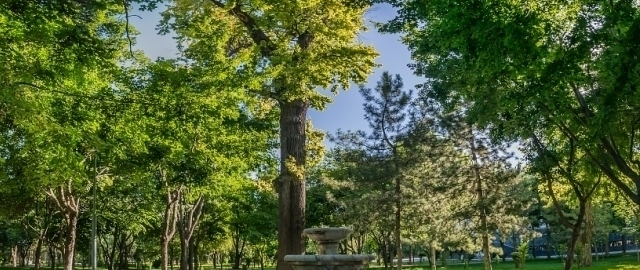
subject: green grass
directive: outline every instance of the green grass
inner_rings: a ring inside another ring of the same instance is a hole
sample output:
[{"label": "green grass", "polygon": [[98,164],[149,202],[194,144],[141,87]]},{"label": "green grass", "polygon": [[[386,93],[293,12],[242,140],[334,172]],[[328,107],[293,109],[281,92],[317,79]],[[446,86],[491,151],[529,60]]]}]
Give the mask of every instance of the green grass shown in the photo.
[{"label": "green grass", "polygon": [[[621,255],[597,261],[594,260],[593,266],[589,267],[579,267],[576,265],[572,266],[574,270],[640,270],[640,265],[635,255]],[[524,270],[560,270],[564,269],[563,263],[558,259],[553,259],[549,260],[543,259],[538,260],[530,260],[526,262]],[[493,270],[514,270],[515,266],[513,261],[506,261],[508,262],[492,263]],[[465,269],[464,265],[457,264],[446,267],[437,266],[437,270],[461,270]],[[412,266],[406,266],[402,269],[423,270],[430,270],[429,265],[424,265]],[[468,266],[468,270],[483,270],[484,268],[482,263],[475,262]],[[377,269],[384,269],[381,267],[371,267]]]},{"label": "green grass", "polygon": [[[575,264],[572,270],[640,270],[640,263],[635,255],[617,255],[603,260],[595,261],[593,266],[589,267],[579,267]],[[527,261],[523,270],[564,270],[562,262],[558,259],[539,259]],[[493,270],[514,270],[515,266],[513,261],[493,263]],[[411,270],[430,270],[428,264],[423,263],[418,265],[405,265],[402,269]],[[464,265],[458,264],[452,264],[446,267],[438,265],[437,270],[461,270],[465,269]],[[484,270],[483,263],[475,261],[468,266],[467,270]],[[0,270],[34,270],[30,267],[24,268],[15,268],[8,266],[2,266]],[[381,270],[385,268],[375,265],[368,268],[374,270]],[[202,270],[213,270],[213,267],[209,265],[203,265]],[[265,267],[265,270],[276,270],[271,267]],[[247,270],[259,270],[259,268],[250,268]],[[224,266],[223,270],[228,270],[231,268]],[[48,267],[43,267],[42,270],[46,270],[51,269]],[[179,267],[174,266],[174,270],[178,270]],[[130,270],[135,270],[135,267],[131,267]],[[83,269],[78,266],[77,270]],[[396,270],[394,268],[389,270]],[[98,268],[102,270],[106,269]]]}]

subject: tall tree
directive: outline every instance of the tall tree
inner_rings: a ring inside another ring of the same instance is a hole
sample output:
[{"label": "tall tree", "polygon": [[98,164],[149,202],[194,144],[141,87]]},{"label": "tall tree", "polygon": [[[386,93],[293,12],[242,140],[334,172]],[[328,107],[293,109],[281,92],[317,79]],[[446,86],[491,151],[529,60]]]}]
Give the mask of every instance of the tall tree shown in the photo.
[{"label": "tall tree", "polygon": [[[581,244],[585,246],[583,250],[589,252],[581,261],[586,266],[591,266],[591,239],[593,235],[592,206],[593,196],[600,184],[602,174],[590,170],[592,164],[576,148],[574,140],[570,138],[555,138],[550,142],[543,142],[535,135],[532,142],[537,150],[531,161],[531,169],[542,178],[546,192],[559,218],[560,224],[571,231],[571,237],[568,243],[567,260],[564,269],[571,270],[577,242],[582,239]],[[564,209],[561,198],[574,197],[578,204],[578,212],[573,223],[564,213]],[[560,197],[557,185],[565,185],[565,195]]]},{"label": "tall tree", "polygon": [[136,118],[129,124],[141,137],[143,150],[129,158],[140,160],[139,166],[154,183],[158,197],[163,198],[164,210],[160,239],[161,251],[161,269],[167,269],[169,260],[169,246],[176,232],[180,239],[180,269],[185,270],[194,265],[189,263],[191,242],[208,196],[220,197],[223,192],[234,192],[229,187],[268,160],[268,152],[275,136],[275,118],[257,108],[255,98],[246,94],[241,88],[228,86],[223,83],[224,77],[191,65],[184,60],[161,60],[151,63],[141,61],[129,67],[127,74],[121,83],[123,95],[134,100],[153,101],[154,105],[139,103],[128,111]]},{"label": "tall tree", "polygon": [[573,140],[577,148],[586,154],[590,162],[636,204],[640,204],[640,170],[637,159],[638,139],[639,75],[635,71],[640,65],[640,60],[636,56],[640,51],[637,41],[640,27],[640,10],[637,1],[510,1],[434,1],[400,0],[391,2],[400,8],[399,16],[386,25],[386,31],[405,33],[404,42],[408,44],[416,63],[415,72],[428,77],[437,97],[444,102],[462,98],[472,102],[467,110],[470,117],[481,127],[490,127],[495,139],[529,139],[533,130],[538,134],[550,134],[550,130],[557,130]]},{"label": "tall tree", "polygon": [[[393,223],[397,266],[398,270],[402,268],[402,236],[401,231],[403,207],[406,203],[403,193],[403,182],[407,177],[405,170],[425,159],[427,144],[419,144],[427,141],[431,138],[428,130],[421,130],[428,123],[414,117],[414,104],[412,100],[412,91],[403,89],[404,85],[399,75],[394,76],[385,70],[374,89],[361,86],[360,91],[365,100],[364,106],[365,117],[371,129],[369,134],[363,131],[351,132],[345,132],[339,131],[332,139],[340,147],[354,154],[364,153],[365,160],[360,155],[351,156],[357,159],[349,161],[354,162],[369,160],[378,167],[376,179],[368,179],[368,181],[383,182],[382,188],[392,188],[382,191],[392,198],[394,217]],[[350,156],[344,156],[347,160]]]},{"label": "tall tree", "polygon": [[163,32],[175,31],[181,44],[186,44],[182,50],[185,56],[199,65],[220,72],[216,65],[231,62],[233,67],[224,71],[224,76],[228,76],[227,83],[246,88],[250,92],[263,98],[264,103],[279,108],[280,138],[280,173],[277,183],[279,204],[278,247],[278,270],[288,269],[283,259],[286,254],[299,254],[305,251],[305,242],[301,233],[305,226],[305,169],[307,112],[309,108],[323,109],[330,99],[317,91],[318,87],[330,88],[335,94],[338,88],[348,89],[350,81],[363,82],[375,64],[373,60],[376,54],[373,48],[357,41],[358,32],[364,28],[363,14],[367,7],[340,0],[286,1],[269,0],[263,1],[184,0],[175,2],[164,13]]}]

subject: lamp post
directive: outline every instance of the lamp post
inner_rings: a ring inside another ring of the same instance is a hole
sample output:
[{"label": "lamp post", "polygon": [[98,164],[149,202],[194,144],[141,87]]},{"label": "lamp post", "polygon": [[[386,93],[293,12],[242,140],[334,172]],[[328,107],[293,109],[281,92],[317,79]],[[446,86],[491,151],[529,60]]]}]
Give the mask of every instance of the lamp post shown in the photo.
[{"label": "lamp post", "polygon": [[92,267],[91,265],[92,270],[97,270],[97,231],[96,208],[97,180],[98,176],[97,167],[97,154],[94,159],[94,171],[95,175],[94,176],[92,190],[93,188],[92,195],[92,255],[92,261],[91,259]]}]

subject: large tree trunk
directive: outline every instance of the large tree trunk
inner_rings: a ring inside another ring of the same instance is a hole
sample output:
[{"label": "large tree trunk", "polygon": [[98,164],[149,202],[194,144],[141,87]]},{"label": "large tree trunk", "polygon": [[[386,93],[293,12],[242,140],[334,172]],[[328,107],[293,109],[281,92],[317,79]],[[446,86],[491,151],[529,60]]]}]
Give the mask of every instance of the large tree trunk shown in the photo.
[{"label": "large tree trunk", "polygon": [[[177,203],[181,196],[181,190],[177,189],[179,190],[167,191],[166,203],[165,208],[162,226],[162,233],[160,241],[161,248],[160,249],[160,270],[167,270],[170,263],[173,264],[170,261],[170,244],[175,234],[176,230],[176,226],[178,218],[178,214]],[[163,175],[162,177],[164,178],[164,174],[161,172]]]},{"label": "large tree trunk", "polygon": [[289,270],[290,266],[284,261],[284,256],[290,254],[302,254],[305,250],[305,242],[302,233],[305,227],[305,191],[306,137],[306,120],[309,101],[294,100],[280,103],[280,156],[281,169],[277,184],[279,207],[277,265],[277,270]]},{"label": "large tree trunk", "polygon": [[[198,223],[202,213],[202,209],[204,204],[204,199],[201,195],[196,201],[192,207],[188,210],[181,209],[178,219],[177,225],[181,244],[180,246],[181,250],[180,263],[180,270],[189,270],[189,256],[190,258],[189,250],[190,242],[193,236]],[[180,199],[184,200],[184,196]]]},{"label": "large tree trunk", "polygon": [[593,213],[591,205],[591,198],[589,198],[585,204],[585,209],[584,230],[581,235],[581,254],[580,265],[586,267],[591,266],[593,263],[592,253],[591,251],[592,239],[594,231],[594,222]]}]

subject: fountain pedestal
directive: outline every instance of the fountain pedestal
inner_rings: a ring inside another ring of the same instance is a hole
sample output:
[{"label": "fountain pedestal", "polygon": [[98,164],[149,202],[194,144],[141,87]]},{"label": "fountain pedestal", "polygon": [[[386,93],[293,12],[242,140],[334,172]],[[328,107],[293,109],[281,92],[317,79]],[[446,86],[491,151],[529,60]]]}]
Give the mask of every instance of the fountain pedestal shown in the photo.
[{"label": "fountain pedestal", "polygon": [[285,255],[284,260],[291,265],[294,270],[359,270],[365,268],[371,260],[375,259],[374,255],[356,254],[352,255],[338,254],[338,247],[340,241],[347,238],[353,231],[348,228],[340,228],[333,227],[329,228],[312,228],[303,230],[303,234],[312,240],[318,243],[318,255]]}]

